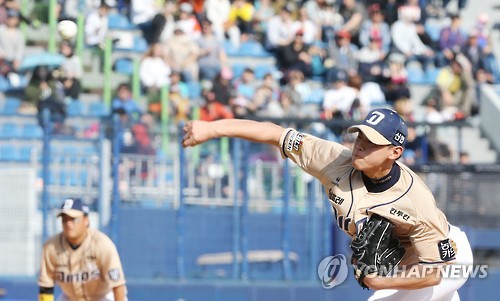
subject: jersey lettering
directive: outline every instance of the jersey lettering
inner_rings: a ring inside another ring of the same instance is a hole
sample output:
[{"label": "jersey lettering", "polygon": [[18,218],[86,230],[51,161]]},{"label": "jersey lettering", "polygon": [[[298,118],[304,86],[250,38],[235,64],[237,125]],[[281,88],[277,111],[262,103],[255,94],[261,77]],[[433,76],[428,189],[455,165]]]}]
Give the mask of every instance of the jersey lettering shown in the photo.
[{"label": "jersey lettering", "polygon": [[66,273],[62,271],[57,272],[57,279],[59,282],[76,283],[85,282],[100,278],[100,271],[97,269],[89,271],[80,271],[76,273],[72,274]]},{"label": "jersey lettering", "polygon": [[350,223],[351,223],[352,219],[351,217],[346,217],[343,215],[338,215],[338,213],[337,209],[333,206],[332,206],[335,216],[337,224],[339,227],[341,229],[347,232],[348,232]]}]

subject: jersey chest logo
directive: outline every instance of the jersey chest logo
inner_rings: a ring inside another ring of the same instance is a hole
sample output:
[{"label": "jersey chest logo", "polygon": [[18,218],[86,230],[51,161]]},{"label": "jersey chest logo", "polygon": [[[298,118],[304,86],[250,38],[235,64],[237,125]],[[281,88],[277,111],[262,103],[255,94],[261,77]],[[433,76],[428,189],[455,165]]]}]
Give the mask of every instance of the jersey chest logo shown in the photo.
[{"label": "jersey chest logo", "polygon": [[100,272],[97,268],[92,270],[86,271],[79,271],[75,273],[70,273],[66,271],[58,271],[56,272],[58,281],[64,283],[82,283],[101,278],[100,277]]}]

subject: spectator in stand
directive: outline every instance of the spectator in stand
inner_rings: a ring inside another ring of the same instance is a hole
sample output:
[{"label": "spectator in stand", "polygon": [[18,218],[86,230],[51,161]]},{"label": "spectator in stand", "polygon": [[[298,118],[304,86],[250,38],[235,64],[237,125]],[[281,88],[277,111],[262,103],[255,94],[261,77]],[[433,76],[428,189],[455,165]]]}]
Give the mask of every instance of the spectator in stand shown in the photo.
[{"label": "spectator in stand", "polygon": [[305,80],[304,74],[298,70],[291,70],[285,78],[287,81],[285,85],[281,88],[282,93],[287,93],[290,98],[291,96],[293,104],[301,105],[304,99],[308,97],[312,91],[309,85]]},{"label": "spectator in stand", "polygon": [[382,12],[379,4],[372,4],[368,10],[370,19],[364,21],[361,28],[359,38],[361,47],[368,47],[373,41],[377,41],[378,47],[381,51],[386,54],[389,52],[391,44],[390,29],[389,25],[384,21],[384,16]]},{"label": "spectator in stand", "polygon": [[402,12],[400,20],[396,21],[391,28],[391,35],[396,51],[405,55],[406,62],[413,60],[418,60],[422,66],[422,70],[426,70],[429,64],[431,64],[434,57],[434,53],[432,49],[428,47],[423,43],[418,34],[416,25],[413,23],[411,14],[407,12]]},{"label": "spectator in stand", "polygon": [[232,110],[235,105],[234,102],[236,96],[236,92],[232,84],[233,74],[230,68],[226,66],[223,66],[219,74],[217,75],[212,84],[211,91],[214,93],[215,99],[223,105],[231,109]]},{"label": "spectator in stand", "polygon": [[443,28],[440,33],[439,42],[439,46],[440,52],[437,53],[437,67],[443,67],[449,64],[454,57],[455,53],[459,51],[464,46],[466,39],[461,29],[461,20],[459,15],[451,15],[450,18],[451,22],[449,26]]},{"label": "spectator in stand", "polygon": [[386,81],[385,87],[384,91],[387,102],[393,104],[397,100],[403,98],[410,98],[410,91],[407,85],[408,76],[407,71],[405,65],[405,58],[403,54],[399,53],[392,53],[388,59],[388,66],[387,70],[384,75],[387,76]]},{"label": "spectator in stand", "polygon": [[344,22],[343,18],[336,10],[333,4],[328,2],[327,0],[309,0],[304,3],[304,8],[306,9],[308,17],[311,20],[315,23],[317,40],[320,40],[324,42],[329,42],[334,40],[335,35],[335,31],[339,30],[342,26]]},{"label": "spectator in stand", "polygon": [[206,12],[206,18],[212,23],[212,27],[215,35],[221,42],[225,40],[225,35],[224,24],[227,22],[231,8],[231,4],[229,0],[206,0],[204,4],[205,14]]},{"label": "spectator in stand", "polygon": [[174,31],[174,36],[165,43],[164,44],[164,52],[167,64],[174,70],[181,72],[184,82],[193,82],[198,81],[199,71],[198,58],[200,50],[197,43],[190,37],[186,35],[181,27],[177,26]]},{"label": "spectator in stand", "polygon": [[161,44],[153,42],[141,60],[139,68],[139,76],[142,87],[148,96],[148,104],[155,103],[159,98],[161,89],[165,86],[170,83],[171,67],[164,61],[163,50]]},{"label": "spectator in stand", "polygon": [[326,82],[329,83],[333,82],[332,77],[334,77],[338,70],[342,70],[346,72],[350,75],[356,74],[358,69],[358,63],[356,59],[358,49],[355,45],[351,43],[351,34],[347,31],[341,30],[337,31],[335,41],[329,43],[327,50],[327,60],[325,61],[325,65],[328,69],[326,72]]},{"label": "spectator in stand", "polygon": [[4,25],[7,23],[8,15],[8,11],[10,10],[14,10],[19,12],[19,19],[29,24],[29,20],[26,19],[20,12],[21,7],[19,1],[17,0],[0,0],[0,25]]},{"label": "spectator in stand", "polygon": [[373,4],[377,3],[381,5],[381,9],[384,15],[384,19],[386,23],[390,26],[399,19],[398,14],[399,7],[400,7],[405,4],[405,0],[385,0],[379,1],[379,0],[370,1],[372,5]]},{"label": "spectator in stand", "polygon": [[78,100],[81,90],[81,79],[83,75],[83,66],[81,60],[79,56],[75,55],[73,46],[68,40],[63,40],[60,45],[60,53],[66,57],[65,62],[61,65],[60,69],[62,73],[60,78],[64,88],[64,95],[74,100]]},{"label": "spectator in stand", "polygon": [[419,3],[419,0],[407,0],[404,5],[399,6],[398,11],[398,17],[400,20],[404,16],[410,19],[415,26],[418,35],[421,41],[427,46],[433,49],[438,49],[434,42],[427,33],[425,29],[425,10],[422,9],[421,3]]},{"label": "spectator in stand", "polygon": [[312,71],[311,58],[308,52],[309,48],[303,41],[303,31],[298,31],[295,36],[295,38],[290,44],[285,46],[280,52],[277,56],[278,64],[281,70],[286,74],[293,70],[297,70],[302,72],[304,76],[309,77],[312,75]]},{"label": "spectator in stand", "polygon": [[110,10],[110,6],[104,0],[99,7],[99,8],[93,11],[86,17],[84,30],[85,34],[85,42],[87,46],[92,47],[98,50],[103,50],[105,41],[108,31],[108,15]]},{"label": "spectator in stand", "polygon": [[375,80],[381,77],[383,72],[384,66],[384,60],[386,56],[386,52],[382,50],[381,45],[381,37],[369,37],[370,41],[369,45],[364,47],[357,52],[356,57],[359,63],[358,68],[360,74],[364,76]]},{"label": "spectator in stand", "polygon": [[149,44],[156,42],[159,35],[158,31],[158,26],[153,26],[153,20],[157,20],[159,19],[154,19],[158,12],[159,8],[156,4],[157,1],[153,0],[130,0],[130,18],[132,23],[139,28],[142,32],[143,36]]},{"label": "spectator in stand", "polygon": [[193,7],[190,3],[186,2],[182,2],[179,6],[179,19],[176,23],[177,28],[181,28],[185,35],[193,41],[195,41],[199,39],[201,35],[201,27],[200,23],[196,17],[194,13]]},{"label": "spectator in stand", "polygon": [[256,10],[253,18],[254,22],[254,30],[256,34],[264,35],[267,29],[269,20],[276,14],[276,12],[272,4],[273,4],[271,0],[262,0],[255,3],[255,8]]},{"label": "spectator in stand", "polygon": [[19,11],[10,8],[7,12],[7,20],[5,25],[0,25],[0,74],[8,79],[10,84],[13,86],[19,86],[20,80],[18,72],[25,52],[26,41],[25,40],[24,35],[19,27]]},{"label": "spectator in stand", "polygon": [[473,74],[477,74],[480,69],[482,75],[484,75],[483,79],[487,82],[491,84],[495,83],[500,77],[500,73],[495,77],[495,69],[494,65],[496,61],[496,59],[492,52],[492,48],[488,43],[484,46],[480,46],[478,42],[478,32],[474,30],[474,31],[470,33],[468,38],[463,48],[462,47],[462,52],[472,64],[472,68]]},{"label": "spectator in stand", "polygon": [[486,13],[482,13],[477,16],[477,17],[475,25],[474,24],[474,29],[477,33],[478,42],[481,47],[483,47],[491,43],[490,38],[491,40],[491,29],[489,24],[490,22],[490,18],[488,14]]},{"label": "spectator in stand", "polygon": [[267,109],[271,103],[278,102],[278,99],[280,92],[279,84],[274,80],[273,75],[269,73],[264,76],[262,84],[256,88],[254,95],[252,99],[247,106],[248,114],[253,115],[262,116],[261,113],[267,111]]},{"label": "spectator in stand", "polygon": [[240,43],[243,43],[249,40],[253,35],[253,17],[255,12],[255,8],[251,3],[246,0],[234,0],[231,7],[228,19],[224,25],[225,31],[229,37],[232,43],[235,47],[239,47]]},{"label": "spectator in stand", "polygon": [[[335,74],[335,76],[332,80],[333,87],[325,92],[323,103],[322,105],[323,111],[322,117],[327,120],[346,120],[350,119],[351,110],[358,97],[357,93],[355,89],[347,85],[348,76],[346,72],[342,70],[338,70]],[[335,134],[340,134],[340,132]]]},{"label": "spectator in stand", "polygon": [[200,120],[207,121],[212,121],[222,119],[227,119],[234,118],[233,114],[227,105],[224,104],[217,100],[215,92],[211,90],[204,90],[203,95],[205,100],[205,104],[202,107],[200,111]]},{"label": "spectator in stand", "polygon": [[294,30],[296,34],[300,32],[302,33],[302,39],[304,43],[308,46],[312,44],[317,39],[318,33],[316,30],[316,27],[313,21],[308,16],[306,7],[302,6],[299,10],[299,18],[295,21],[294,21],[292,25]]},{"label": "spectator in stand", "polygon": [[342,0],[339,10],[340,15],[344,18],[344,23],[340,30],[349,32],[352,38],[353,44],[359,45],[359,34],[363,20],[366,16],[366,13],[364,7],[361,3],[357,3],[356,0]]},{"label": "spectator in stand", "polygon": [[212,23],[207,19],[202,22],[202,36],[197,42],[200,50],[199,51],[198,62],[200,75],[199,76],[201,80],[213,80],[221,70],[221,66],[227,65],[227,59],[225,51],[221,42],[214,34],[212,27]]},{"label": "spectator in stand", "polygon": [[292,27],[293,21],[291,14],[292,9],[289,5],[285,5],[279,13],[279,14],[273,17],[269,20],[267,29],[266,34],[265,47],[270,51],[278,53],[284,47],[292,42],[295,36],[295,33]]},{"label": "spectator in stand", "polygon": [[166,1],[161,12],[154,17],[153,22],[152,29],[155,33],[159,33],[157,40],[154,36],[152,40],[153,42],[156,40],[161,43],[165,43],[168,40],[174,35],[175,23],[176,22],[175,18],[178,9],[177,4],[173,1]]},{"label": "spectator in stand", "polygon": [[125,83],[123,83],[118,86],[115,97],[112,102],[112,110],[116,110],[123,109],[132,121],[138,121],[142,115],[142,111],[136,101],[132,97],[132,93],[130,85]]},{"label": "spectator in stand", "polygon": [[453,114],[452,119],[462,119],[471,115],[472,109],[475,102],[475,84],[472,72],[472,67],[470,63],[463,54],[457,54],[448,67],[443,68],[438,75],[437,84],[441,91],[443,102],[443,110],[447,107]]},{"label": "spectator in stand", "polygon": [[171,73],[171,69],[164,59],[162,45],[158,43],[153,43],[149,48],[141,60],[139,68],[139,75],[142,86],[149,92],[158,90],[170,83],[169,77]]}]

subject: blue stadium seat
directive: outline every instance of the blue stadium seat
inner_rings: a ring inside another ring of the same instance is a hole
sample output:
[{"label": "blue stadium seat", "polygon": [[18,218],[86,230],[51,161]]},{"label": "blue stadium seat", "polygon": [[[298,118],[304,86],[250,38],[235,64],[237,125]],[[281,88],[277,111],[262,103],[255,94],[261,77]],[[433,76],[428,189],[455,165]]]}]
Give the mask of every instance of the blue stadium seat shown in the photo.
[{"label": "blue stadium seat", "polygon": [[0,149],[0,160],[5,161],[10,161],[8,162],[15,161],[19,161],[20,157],[20,156],[16,148],[12,145],[2,145]]},{"label": "blue stadium seat", "polygon": [[132,75],[134,71],[134,67],[133,62],[130,58],[120,58],[115,61],[114,68],[115,72],[122,74],[131,75]]},{"label": "blue stadium seat", "polygon": [[408,81],[409,83],[416,84],[420,84],[424,83],[424,74],[423,70],[419,67],[416,67],[412,66],[408,68],[407,67]]},{"label": "blue stadium seat", "polygon": [[78,100],[71,100],[67,105],[67,113],[69,117],[77,116],[81,116],[84,115],[84,106],[82,102]]},{"label": "blue stadium seat", "polygon": [[241,77],[242,74],[245,68],[249,67],[248,66],[247,64],[239,63],[235,63],[231,65],[231,69],[233,73],[233,78],[237,78]]},{"label": "blue stadium seat", "polygon": [[239,50],[238,54],[242,56],[256,57],[260,58],[267,57],[272,57],[272,53],[271,55],[268,51],[266,51],[262,44],[256,41],[247,41],[249,42],[242,43]]},{"label": "blue stadium seat", "polygon": [[304,99],[304,103],[320,104],[322,103],[324,98],[325,90],[320,88],[316,88],[318,89],[313,89],[306,99]]},{"label": "blue stadium seat", "polygon": [[20,138],[21,136],[21,129],[19,125],[14,123],[8,122],[6,123],[4,123],[1,128],[0,135],[1,138]]},{"label": "blue stadium seat", "polygon": [[108,28],[111,30],[131,30],[135,28],[135,27],[129,20],[125,15],[117,13],[113,13],[108,15]]},{"label": "blue stadium seat", "polygon": [[442,70],[439,68],[428,68],[425,73],[424,75],[425,77],[425,81],[426,83],[431,85],[435,84],[440,71]]},{"label": "blue stadium seat", "polygon": [[277,69],[275,65],[267,64],[259,64],[261,65],[257,65],[254,70],[255,77],[258,79],[263,79],[264,76],[268,73],[273,73],[277,71]]},{"label": "blue stadium seat", "polygon": [[10,86],[8,79],[7,80],[4,76],[0,76],[0,92],[4,92],[8,90],[9,90]]},{"label": "blue stadium seat", "polygon": [[436,42],[437,41],[439,40],[440,34],[442,29],[442,25],[440,25],[430,22],[426,22],[424,26],[426,32],[432,40]]},{"label": "blue stadium seat", "polygon": [[225,40],[223,43],[223,47],[226,54],[226,55],[231,56],[238,56],[239,54],[239,49],[232,44],[229,40]]},{"label": "blue stadium seat", "polygon": [[19,161],[24,162],[30,162],[31,160],[32,152],[34,151],[35,147],[33,146],[21,146],[19,150]]},{"label": "blue stadium seat", "polygon": [[189,98],[191,99],[195,99],[201,97],[201,93],[202,89],[200,82],[190,82],[188,83],[189,93]]},{"label": "blue stadium seat", "polygon": [[17,112],[21,104],[21,100],[17,98],[11,97],[7,97],[4,104],[3,113],[9,115],[13,115],[17,114]]},{"label": "blue stadium seat", "polygon": [[134,37],[134,48],[133,50],[138,53],[143,53],[147,51],[149,46],[146,40],[142,35],[139,35]]},{"label": "blue stadium seat", "polygon": [[94,117],[102,117],[108,115],[109,115],[110,111],[109,110],[103,102],[92,102],[89,106],[89,110],[88,115]]},{"label": "blue stadium seat", "polygon": [[37,124],[24,124],[21,131],[21,135],[23,138],[32,139],[38,139],[43,137],[43,129]]}]

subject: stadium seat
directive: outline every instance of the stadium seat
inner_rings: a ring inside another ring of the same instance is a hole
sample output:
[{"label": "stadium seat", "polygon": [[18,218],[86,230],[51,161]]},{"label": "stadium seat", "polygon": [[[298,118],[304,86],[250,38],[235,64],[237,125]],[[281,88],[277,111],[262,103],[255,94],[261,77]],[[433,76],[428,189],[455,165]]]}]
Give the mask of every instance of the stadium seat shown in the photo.
[{"label": "stadium seat", "polygon": [[135,27],[129,20],[125,15],[118,13],[113,13],[108,15],[108,29],[113,30],[130,30],[135,29]]},{"label": "stadium seat", "polygon": [[0,149],[0,160],[5,161],[10,161],[8,162],[15,161],[19,161],[20,157],[19,153],[18,153],[16,148],[12,145],[2,145]]},{"label": "stadium seat", "polygon": [[4,92],[8,90],[9,90],[10,86],[9,82],[4,76],[0,76],[0,92]]},{"label": "stadium seat", "polygon": [[41,127],[37,124],[25,124],[22,128],[21,135],[23,138],[32,139],[38,139],[43,137],[43,131]]},{"label": "stadium seat", "polygon": [[103,102],[92,102],[89,106],[89,110],[88,115],[92,117],[102,117],[110,114],[109,110]]},{"label": "stadium seat", "polygon": [[69,117],[77,116],[81,116],[84,115],[84,106],[82,102],[78,100],[73,100],[67,104],[67,112]]},{"label": "stadium seat", "polygon": [[9,115],[13,115],[17,114],[19,108],[21,104],[21,100],[17,98],[11,97],[7,97],[9,98],[6,98],[3,110],[3,113]]},{"label": "stadium seat", "polygon": [[35,147],[33,146],[21,146],[19,150],[19,161],[24,162],[30,162],[32,154],[35,149]]},{"label": "stadium seat", "polygon": [[266,51],[262,44],[256,41],[247,41],[249,42],[242,43],[238,53],[240,56],[259,57],[257,58],[269,57],[273,57],[271,56],[273,55]]},{"label": "stadium seat", "polygon": [[1,128],[0,135],[1,138],[20,138],[21,136],[21,131],[20,126],[14,123],[8,122],[9,123],[4,123]]},{"label": "stadium seat", "polygon": [[271,74],[277,71],[277,70],[276,66],[269,64],[260,64],[262,65],[257,65],[254,70],[255,77],[258,79],[263,79],[263,78],[266,74],[271,73]]},{"label": "stadium seat", "polygon": [[191,99],[195,99],[201,97],[201,92],[202,88],[200,82],[190,82],[188,83],[189,93],[189,98]]},{"label": "stadium seat", "polygon": [[323,101],[325,92],[323,89],[319,88],[317,89],[313,89],[306,99],[305,98],[303,102],[306,103],[317,104],[321,104]]},{"label": "stadium seat", "polygon": [[427,69],[424,75],[425,77],[425,81],[426,83],[431,85],[435,84],[440,71],[442,70],[439,68],[430,68],[428,69]]},{"label": "stadium seat", "polygon": [[143,36],[139,36],[139,35],[134,37],[134,48],[133,50],[138,53],[143,53],[147,51],[149,46],[146,40]]},{"label": "stadium seat", "polygon": [[247,64],[239,63],[235,63],[231,65],[231,69],[233,73],[233,78],[237,78],[241,77],[241,76],[243,72],[248,66]]},{"label": "stadium seat", "polygon": [[238,56],[239,54],[239,49],[232,44],[229,40],[225,40],[223,43],[223,47],[225,52],[227,56]]},{"label": "stadium seat", "polygon": [[407,68],[408,80],[409,83],[416,84],[420,84],[424,83],[424,73],[422,69],[421,68],[412,66]]},{"label": "stadium seat", "polygon": [[115,72],[122,74],[131,75],[134,73],[134,68],[133,61],[129,58],[120,58],[115,61],[114,68]]}]

